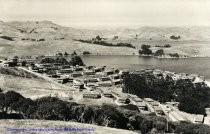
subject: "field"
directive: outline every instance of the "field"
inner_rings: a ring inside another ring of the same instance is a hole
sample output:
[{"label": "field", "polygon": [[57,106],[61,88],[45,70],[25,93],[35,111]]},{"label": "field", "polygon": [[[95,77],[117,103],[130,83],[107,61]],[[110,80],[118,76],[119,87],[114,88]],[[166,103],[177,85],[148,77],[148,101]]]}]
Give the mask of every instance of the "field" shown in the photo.
[{"label": "field", "polygon": [[[10,133],[14,134],[17,133],[32,134],[36,133],[36,134],[40,133],[45,134],[43,133],[52,134],[61,134],[65,133],[72,134],[72,133],[79,134],[87,134],[85,133],[92,134],[114,134],[119,134],[117,133],[124,134],[137,134],[136,132],[125,130],[112,128],[99,126],[89,124],[85,124],[73,122],[57,121],[39,120],[0,120],[0,133],[2,134],[6,134]],[[54,128],[59,129],[70,128],[91,129],[91,131],[72,131],[49,131],[35,132],[37,131],[29,132],[15,132],[7,131],[7,128],[23,128],[27,129],[31,128]]]}]

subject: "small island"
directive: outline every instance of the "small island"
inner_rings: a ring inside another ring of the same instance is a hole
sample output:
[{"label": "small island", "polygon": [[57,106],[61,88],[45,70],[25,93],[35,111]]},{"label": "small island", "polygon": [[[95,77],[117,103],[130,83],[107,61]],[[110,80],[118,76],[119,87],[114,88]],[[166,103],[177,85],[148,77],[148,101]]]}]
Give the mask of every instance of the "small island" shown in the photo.
[{"label": "small island", "polygon": [[[189,56],[185,55],[181,55],[177,53],[165,53],[163,49],[159,49],[154,52],[152,52],[151,48],[150,50],[151,46],[149,45],[142,44],[141,49],[139,51],[139,55],[142,56],[149,56],[159,58],[189,58]],[[168,43],[167,45],[162,46],[167,48],[170,47],[171,47]],[[163,47],[161,46],[157,46],[156,44],[156,47]]]}]

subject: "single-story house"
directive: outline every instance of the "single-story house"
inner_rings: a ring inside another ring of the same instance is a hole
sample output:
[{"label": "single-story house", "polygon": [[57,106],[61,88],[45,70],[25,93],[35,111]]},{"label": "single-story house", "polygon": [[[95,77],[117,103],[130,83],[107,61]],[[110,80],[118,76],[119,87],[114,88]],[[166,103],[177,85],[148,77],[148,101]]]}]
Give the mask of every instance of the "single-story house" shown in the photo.
[{"label": "single-story house", "polygon": [[83,96],[83,98],[96,99],[97,99],[101,98],[101,94],[97,93],[84,93]]},{"label": "single-story house", "polygon": [[197,123],[203,123],[204,119],[204,115],[197,115],[194,117],[194,121],[192,122]]}]

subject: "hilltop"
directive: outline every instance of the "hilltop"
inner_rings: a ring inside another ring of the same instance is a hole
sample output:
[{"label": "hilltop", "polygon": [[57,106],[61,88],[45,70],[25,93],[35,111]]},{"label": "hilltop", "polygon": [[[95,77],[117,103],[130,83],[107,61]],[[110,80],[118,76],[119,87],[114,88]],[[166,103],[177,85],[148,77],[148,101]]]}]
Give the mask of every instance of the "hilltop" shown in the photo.
[{"label": "hilltop", "polygon": [[[118,28],[112,29],[100,30],[96,30],[78,29],[67,27],[61,26],[49,21],[30,21],[22,22],[16,21],[10,22],[6,22],[0,21],[0,50],[1,56],[28,55],[49,55],[53,53],[62,52],[67,51],[65,52],[71,53],[75,50],[78,54],[82,54],[85,50],[89,52],[93,55],[138,55],[138,50],[142,44],[148,44],[152,46],[154,51],[158,49],[154,45],[162,45],[169,44],[173,47],[164,49],[165,52],[175,52],[191,56],[210,56],[209,52],[210,48],[209,42],[210,42],[210,27],[144,27],[133,29]],[[112,47],[80,42],[74,39],[83,39],[88,40],[96,37],[98,35],[104,38],[107,42],[115,44],[118,43],[130,43],[136,47],[136,49],[132,48],[124,47]],[[172,39],[171,36],[180,37],[179,39]]]}]

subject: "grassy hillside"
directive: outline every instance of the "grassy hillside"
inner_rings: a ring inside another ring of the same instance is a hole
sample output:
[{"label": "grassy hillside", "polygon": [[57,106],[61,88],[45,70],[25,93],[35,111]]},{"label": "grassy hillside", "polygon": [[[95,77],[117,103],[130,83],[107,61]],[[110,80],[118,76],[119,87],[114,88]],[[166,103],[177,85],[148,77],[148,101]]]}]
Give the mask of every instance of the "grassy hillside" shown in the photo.
[{"label": "grassy hillside", "polygon": [[[152,46],[159,45],[169,44],[173,47],[169,48],[164,48],[166,53],[168,52],[175,53],[175,52],[191,56],[210,56],[209,52],[210,48],[210,28],[208,27],[145,27],[134,29],[127,29],[123,28],[103,30],[95,30],[77,29],[66,27],[60,26],[49,21],[43,21],[39,22],[31,21],[25,22],[0,22],[0,50],[1,56],[28,55],[34,55],[53,54],[59,52],[65,52],[71,53],[75,51],[79,54],[83,54],[83,51],[88,51],[94,55],[138,55],[138,50],[142,44],[148,44]],[[124,43],[130,43],[138,49],[124,47],[111,47],[85,43],[72,40],[75,39],[92,39],[98,35],[101,37],[105,38],[106,42],[117,43],[123,42]],[[180,36],[180,39],[176,40],[169,38],[173,35],[176,36]],[[119,38],[113,39],[115,35]],[[154,48],[153,47],[154,51],[158,48]]]},{"label": "grassy hillside", "polygon": [[[136,132],[125,130],[112,128],[99,126],[88,124],[72,122],[58,121],[37,120],[36,120],[0,120],[0,132],[1,134],[6,133],[10,133],[7,131],[7,128],[58,128],[56,129],[63,128],[61,129],[68,128],[80,128],[80,129],[84,128],[88,129],[92,129],[94,131],[78,131],[74,132],[70,131],[67,132],[63,131],[57,131],[37,132],[35,133],[39,133],[55,134],[72,133],[76,133],[83,134],[87,133],[102,134],[118,134],[116,133],[125,134],[137,134]],[[29,134],[33,133],[31,132],[25,132],[23,133]]]}]

